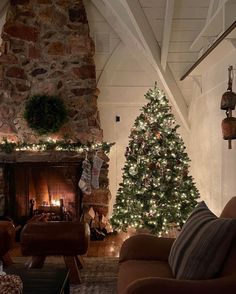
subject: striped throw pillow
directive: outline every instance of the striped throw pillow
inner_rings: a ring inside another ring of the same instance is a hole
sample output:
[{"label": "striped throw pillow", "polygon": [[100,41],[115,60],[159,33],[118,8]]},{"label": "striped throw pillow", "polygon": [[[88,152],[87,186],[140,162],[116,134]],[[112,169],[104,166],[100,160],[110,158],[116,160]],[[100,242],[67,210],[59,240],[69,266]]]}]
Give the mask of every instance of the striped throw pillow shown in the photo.
[{"label": "striped throw pillow", "polygon": [[208,208],[206,204],[202,200],[193,211],[183,227],[180,234],[175,241],[172,246],[169,257],[169,264],[176,279],[183,279],[198,280],[207,279],[215,277],[219,274],[233,237],[236,231],[236,219],[220,218],[216,217]]}]

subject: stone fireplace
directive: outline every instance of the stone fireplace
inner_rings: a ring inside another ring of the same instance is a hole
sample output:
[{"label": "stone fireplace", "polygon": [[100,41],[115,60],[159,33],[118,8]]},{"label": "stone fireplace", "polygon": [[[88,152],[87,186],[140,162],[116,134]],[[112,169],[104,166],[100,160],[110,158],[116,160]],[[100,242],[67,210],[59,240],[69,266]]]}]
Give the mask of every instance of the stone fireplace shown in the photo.
[{"label": "stone fireplace", "polygon": [[[57,133],[50,134],[50,139],[54,140],[62,140],[66,138],[72,142],[79,142],[83,144],[102,142],[102,133],[97,106],[99,91],[96,87],[96,74],[94,60],[94,43],[90,36],[86,13],[82,0],[11,0],[2,34],[2,41],[0,61],[0,137],[15,142],[36,143],[40,141],[49,139],[47,135],[40,136],[30,129],[24,118],[25,102],[33,95],[55,95],[60,97],[66,106],[69,118]],[[93,189],[91,195],[83,195],[77,185],[82,172],[82,162],[86,154],[79,155],[74,152],[62,152],[58,151],[44,152],[15,151],[10,154],[0,153],[0,204],[0,214],[8,214],[16,219],[31,214],[32,205],[36,210],[59,205],[59,200],[66,216],[72,219],[81,217],[83,207],[87,209],[92,207],[99,218],[107,215],[110,195],[108,187],[108,157],[99,149],[98,155],[104,160],[99,179],[100,185],[99,189]],[[93,154],[89,152],[89,157],[92,161]]]}]

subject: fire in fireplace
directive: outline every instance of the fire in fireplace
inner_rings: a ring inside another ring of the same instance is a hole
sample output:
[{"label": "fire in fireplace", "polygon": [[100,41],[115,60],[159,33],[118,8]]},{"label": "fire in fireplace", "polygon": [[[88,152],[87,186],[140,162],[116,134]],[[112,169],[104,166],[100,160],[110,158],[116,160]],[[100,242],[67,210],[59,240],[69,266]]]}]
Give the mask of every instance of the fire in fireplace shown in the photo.
[{"label": "fire in fireplace", "polygon": [[46,214],[48,220],[74,220],[81,217],[82,204],[82,194],[78,186],[78,182],[81,175],[81,163],[76,163],[72,164],[71,161],[69,164],[65,163],[56,164],[50,163],[15,163],[5,164],[4,168],[5,190],[5,214],[12,218],[16,222],[21,222],[37,214]]}]

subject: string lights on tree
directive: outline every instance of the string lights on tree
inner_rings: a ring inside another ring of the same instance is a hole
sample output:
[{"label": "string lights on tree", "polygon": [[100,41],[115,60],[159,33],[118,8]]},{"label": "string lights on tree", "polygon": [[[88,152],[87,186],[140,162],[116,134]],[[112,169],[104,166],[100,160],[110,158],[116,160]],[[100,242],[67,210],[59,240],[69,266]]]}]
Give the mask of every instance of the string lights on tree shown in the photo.
[{"label": "string lights on tree", "polygon": [[133,127],[131,131],[129,144],[126,151],[126,162],[123,171],[123,180],[119,187],[111,221],[114,229],[126,231],[130,227],[138,229],[147,229],[152,233],[159,235],[168,231],[170,227],[174,224],[181,227],[184,222],[196,204],[199,197],[199,193],[195,185],[192,176],[188,175],[189,160],[183,140],[177,132],[178,127],[168,104],[168,100],[162,91],[155,85],[154,89],[150,89],[145,96],[149,101],[142,109],[141,113],[136,119]]}]

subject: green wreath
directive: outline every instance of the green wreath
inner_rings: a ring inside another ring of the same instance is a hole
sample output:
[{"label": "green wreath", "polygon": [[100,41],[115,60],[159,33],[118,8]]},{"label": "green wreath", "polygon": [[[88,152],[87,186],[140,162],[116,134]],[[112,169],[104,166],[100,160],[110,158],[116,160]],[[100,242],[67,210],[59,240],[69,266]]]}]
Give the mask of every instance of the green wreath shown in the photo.
[{"label": "green wreath", "polygon": [[57,132],[66,121],[67,119],[67,112],[63,100],[56,96],[40,95],[34,95],[27,100],[25,108],[24,117],[27,122],[29,127],[35,131],[40,135],[43,135]]}]

